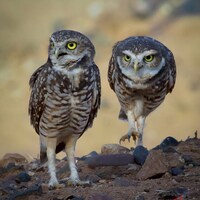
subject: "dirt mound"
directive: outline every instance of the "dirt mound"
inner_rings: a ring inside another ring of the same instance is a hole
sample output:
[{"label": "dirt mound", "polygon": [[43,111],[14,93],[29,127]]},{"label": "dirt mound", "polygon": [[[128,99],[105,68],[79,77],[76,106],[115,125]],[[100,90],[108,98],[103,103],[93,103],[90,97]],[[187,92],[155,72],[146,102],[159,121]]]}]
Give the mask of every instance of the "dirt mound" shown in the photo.
[{"label": "dirt mound", "polygon": [[68,199],[81,200],[85,199],[96,200],[120,200],[125,199],[129,200],[164,199],[199,199],[200,191],[200,140],[196,136],[193,138],[188,138],[187,140],[178,142],[177,140],[171,137],[166,138],[162,143],[150,151],[140,146],[130,150],[126,149],[119,145],[114,144],[104,145],[100,154],[93,152],[87,155],[77,159],[77,165],[79,173],[81,179],[88,180],[92,183],[87,186],[69,186],[63,179],[69,176],[68,164],[66,158],[57,161],[57,172],[59,180],[63,183],[63,187],[58,189],[49,190],[47,185],[49,177],[46,165],[41,166],[38,160],[34,160],[29,162],[22,156],[18,154],[6,154],[0,162],[0,193],[1,199],[44,199],[61,200]]}]

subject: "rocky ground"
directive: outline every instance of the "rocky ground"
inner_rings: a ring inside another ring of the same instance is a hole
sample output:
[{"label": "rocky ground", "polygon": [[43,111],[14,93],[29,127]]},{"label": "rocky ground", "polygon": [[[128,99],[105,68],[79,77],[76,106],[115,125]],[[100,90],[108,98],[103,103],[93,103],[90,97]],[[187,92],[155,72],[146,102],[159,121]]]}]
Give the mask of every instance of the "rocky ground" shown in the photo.
[{"label": "rocky ground", "polygon": [[[100,154],[93,152],[83,157],[77,159],[77,165],[80,176],[82,180],[89,180],[92,184],[85,186],[71,186],[64,182],[62,188],[50,190],[47,185],[49,177],[46,165],[41,166],[38,160],[33,160],[29,163],[22,155],[16,154],[6,154],[0,162],[0,199],[41,199],[62,200],[66,199],[81,200],[120,200],[124,199],[131,200],[174,199],[178,200],[189,199],[200,199],[200,139],[197,138],[197,133],[195,133],[195,137],[179,142],[174,138],[170,137],[166,138],[162,143],[150,151],[141,146],[130,150],[117,144],[103,145]],[[70,175],[66,158],[57,161],[57,173],[60,181]]]}]

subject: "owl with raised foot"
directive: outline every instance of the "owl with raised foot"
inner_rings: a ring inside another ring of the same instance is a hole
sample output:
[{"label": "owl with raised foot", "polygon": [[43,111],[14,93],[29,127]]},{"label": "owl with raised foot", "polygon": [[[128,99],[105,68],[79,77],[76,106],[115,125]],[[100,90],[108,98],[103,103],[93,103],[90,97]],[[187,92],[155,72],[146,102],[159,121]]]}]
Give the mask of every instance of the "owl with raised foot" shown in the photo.
[{"label": "owl with raised foot", "polygon": [[128,133],[120,138],[120,143],[132,137],[135,142],[137,139],[137,145],[143,145],[143,131],[146,117],[162,103],[168,93],[172,92],[176,79],[176,66],[173,54],[167,47],[160,42],[152,38],[143,36],[139,36],[135,37],[130,37],[118,42],[114,45],[111,58],[109,63],[108,76],[108,80],[111,88],[115,93],[119,101],[121,107],[119,115],[120,119],[128,121],[129,126]]}]

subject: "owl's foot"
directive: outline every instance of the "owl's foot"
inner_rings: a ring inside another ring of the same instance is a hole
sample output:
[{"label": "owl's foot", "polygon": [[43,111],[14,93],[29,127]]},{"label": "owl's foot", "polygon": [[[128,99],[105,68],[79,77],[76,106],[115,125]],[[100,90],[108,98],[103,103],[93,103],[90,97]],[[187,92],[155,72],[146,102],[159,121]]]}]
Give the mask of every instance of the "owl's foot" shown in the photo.
[{"label": "owl's foot", "polygon": [[59,184],[57,180],[58,179],[51,179],[49,182],[48,187],[50,190],[55,189],[59,189],[64,187],[64,184]]},{"label": "owl's foot", "polygon": [[129,131],[128,133],[124,135],[120,138],[119,142],[121,145],[121,142],[123,142],[127,139],[130,143],[130,137],[131,139],[131,136],[135,143],[138,136],[139,138],[139,133],[133,132],[134,131]]}]

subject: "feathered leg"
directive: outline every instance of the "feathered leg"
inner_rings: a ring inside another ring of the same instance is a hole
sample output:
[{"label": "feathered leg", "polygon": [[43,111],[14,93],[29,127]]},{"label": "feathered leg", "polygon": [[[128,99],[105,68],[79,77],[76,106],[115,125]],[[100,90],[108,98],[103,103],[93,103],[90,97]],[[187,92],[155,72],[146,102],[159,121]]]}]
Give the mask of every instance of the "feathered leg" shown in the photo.
[{"label": "feathered leg", "polygon": [[142,145],[143,145],[143,131],[145,119],[145,117],[141,116],[140,116],[137,118],[135,117],[133,112],[129,111],[128,113],[127,111],[128,124],[129,122],[129,128],[128,133],[121,137],[119,143],[121,143],[121,141],[125,141],[127,138],[130,143],[130,138],[132,137],[135,142],[138,137],[137,146]]},{"label": "feathered leg", "polygon": [[44,136],[40,135],[40,163],[43,164],[46,162],[47,162],[47,151],[46,142],[46,138]]},{"label": "feathered leg", "polygon": [[57,139],[55,138],[46,138],[47,148],[48,165],[48,168],[50,176],[49,187],[55,187],[59,185],[56,175],[56,170],[55,163],[56,155],[55,151],[56,149]]},{"label": "feathered leg", "polygon": [[71,172],[70,177],[68,180],[68,184],[71,185],[80,185],[87,184],[90,182],[84,181],[80,181],[77,170],[75,162],[75,146],[77,141],[79,137],[79,135],[73,135],[69,137],[68,138],[66,142],[65,150],[66,152],[69,164],[70,172]]},{"label": "feathered leg", "polygon": [[139,116],[141,117],[138,117],[136,123],[137,121],[137,127],[139,134],[137,142],[137,146],[141,146],[139,145],[143,146],[143,131],[145,123],[145,119],[147,119],[143,116]]}]

